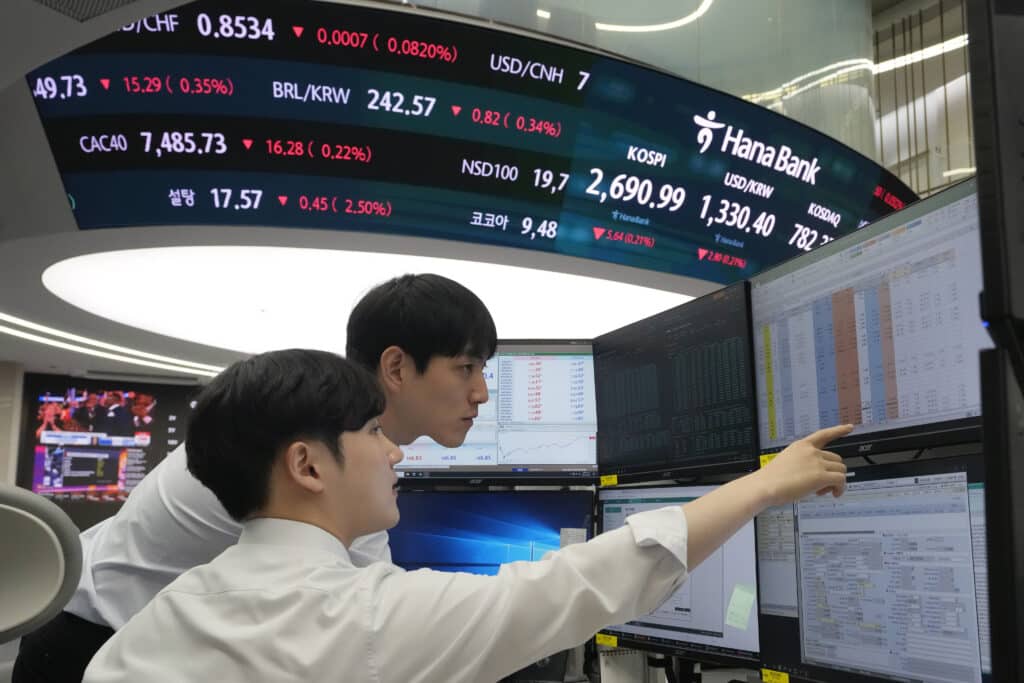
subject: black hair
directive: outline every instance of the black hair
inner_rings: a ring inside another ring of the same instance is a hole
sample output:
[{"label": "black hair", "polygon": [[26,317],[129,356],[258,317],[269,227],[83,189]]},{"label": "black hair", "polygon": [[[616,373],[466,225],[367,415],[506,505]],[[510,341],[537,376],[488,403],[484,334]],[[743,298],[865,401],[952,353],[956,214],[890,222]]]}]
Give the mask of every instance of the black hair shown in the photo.
[{"label": "black hair", "polygon": [[348,320],[346,356],[376,373],[382,352],[391,345],[398,346],[413,358],[417,371],[423,373],[433,356],[455,357],[463,354],[488,361],[494,354],[498,338],[494,322],[484,303],[467,288],[455,281],[436,274],[407,274],[390,280],[373,288],[354,307]]},{"label": "black hair", "polygon": [[341,432],[360,430],[369,420],[383,413],[385,400],[375,376],[356,364],[332,353],[315,350],[292,349],[265,353],[235,363],[219,374],[201,392],[188,421],[186,445],[188,470],[215,494],[231,516],[238,520],[247,518],[267,503],[272,466],[280,450],[296,439],[311,439],[325,443],[341,462],[340,440]]}]

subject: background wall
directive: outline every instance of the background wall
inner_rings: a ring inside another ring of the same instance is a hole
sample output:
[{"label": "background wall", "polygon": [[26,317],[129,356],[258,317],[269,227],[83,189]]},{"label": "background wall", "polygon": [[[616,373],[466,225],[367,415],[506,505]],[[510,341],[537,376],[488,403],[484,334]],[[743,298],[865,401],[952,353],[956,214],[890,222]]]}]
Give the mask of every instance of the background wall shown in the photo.
[{"label": "background wall", "polygon": [[876,18],[874,27],[875,65],[891,64],[894,68],[877,73],[877,148],[876,159],[923,196],[974,174],[974,160],[967,47],[967,32],[964,0],[933,0],[929,2],[903,2]]},{"label": "background wall", "polygon": [[21,414],[21,402],[23,371],[20,365],[9,362],[0,362],[0,482],[15,484],[17,452]]}]

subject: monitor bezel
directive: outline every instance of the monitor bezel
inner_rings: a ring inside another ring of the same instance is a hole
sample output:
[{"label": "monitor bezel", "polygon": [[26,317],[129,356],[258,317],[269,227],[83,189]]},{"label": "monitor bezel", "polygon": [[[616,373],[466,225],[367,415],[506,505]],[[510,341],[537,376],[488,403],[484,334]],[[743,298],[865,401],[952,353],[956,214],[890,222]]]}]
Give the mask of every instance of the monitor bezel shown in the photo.
[{"label": "monitor bezel", "polygon": [[[760,631],[759,631],[759,652],[738,651],[728,652],[705,649],[716,647],[697,644],[674,644],[660,639],[656,641],[647,640],[644,636],[623,632],[610,627],[601,629],[600,633],[612,635],[616,638],[620,646],[677,657],[687,660],[717,665],[756,668],[760,661]],[[595,496],[595,523],[598,535],[605,533],[602,493],[613,491],[640,491],[656,489],[683,489],[699,487],[706,488],[717,488],[725,484],[706,484],[694,483],[680,484],[673,482],[666,483],[624,487],[606,487],[598,489]],[[756,527],[754,537],[754,569],[755,585],[759,585],[756,538]],[[757,610],[758,626],[760,630],[760,595],[759,589],[753,609]]]},{"label": "monitor bezel", "polygon": [[[856,231],[750,277],[751,341],[753,345],[753,327],[756,289],[761,284],[798,271],[809,263],[815,263],[853,246],[918,219],[938,208],[977,194],[977,185],[974,178],[968,178],[883,217]],[[836,440],[829,445],[829,450],[846,457],[891,453],[908,450],[974,443],[981,441],[981,415],[975,417],[959,418],[910,427],[902,427],[859,434],[855,431],[849,436]],[[761,454],[777,453],[786,446],[770,447],[761,445]],[[760,383],[755,369],[755,389],[757,405],[760,406]],[[760,439],[761,427],[761,415],[758,409],[758,434]]]},{"label": "monitor bezel", "polygon": [[1024,670],[1024,654],[1020,647],[1024,642],[1024,624],[1019,617],[1024,606],[1024,587],[1018,579],[1024,572],[1024,507],[1019,504],[1020,491],[1024,491],[1024,460],[1016,456],[1024,447],[1024,425],[1021,420],[1024,409],[1024,401],[1010,354],[1004,349],[982,352],[984,438],[982,446],[987,478],[990,483],[986,485],[987,535],[989,566],[989,594],[1001,596],[999,600],[990,600],[990,622],[993,633],[999,633],[999,638],[992,637],[992,656],[993,680],[1020,680]]},{"label": "monitor bezel", "polygon": [[[584,486],[593,484],[599,477],[595,457],[595,469],[588,471],[581,470],[572,472],[542,471],[535,474],[526,474],[515,472],[506,473],[451,470],[439,471],[395,470],[403,473],[399,477],[399,491],[418,491],[429,490],[447,486],[474,487],[532,485]],[[592,340],[584,338],[542,339],[511,338],[497,340],[495,354],[489,362],[501,352],[509,347],[522,346],[526,352],[532,346],[564,346],[570,351],[575,347],[586,349],[593,355]],[[408,471],[416,473],[409,477]],[[497,400],[493,397],[488,400]]]},{"label": "monitor bezel", "polygon": [[[861,473],[871,476],[860,480],[865,481],[923,475],[931,475],[963,471],[967,473],[968,483],[983,483],[988,497],[988,485],[984,463],[981,453],[981,443],[976,443],[976,453],[940,457],[918,458],[883,464],[870,464],[849,468],[854,478]],[[871,673],[860,673],[842,669],[827,668],[816,664],[804,664],[801,659],[796,670],[788,663],[772,662],[765,655],[765,637],[761,636],[761,665],[769,669],[785,672],[796,681],[826,681],[830,683],[893,683],[899,679],[881,676]],[[783,623],[777,620],[791,620],[795,623],[797,643],[795,649],[800,650],[799,618],[762,614],[760,610],[760,599],[763,589],[758,583],[758,604],[759,634],[778,633]],[[756,558],[760,553],[757,531],[758,520],[755,516],[755,538]],[[982,677],[984,683],[994,680],[990,675]],[[991,536],[986,519],[986,538]],[[990,615],[995,603],[990,599]],[[993,556],[989,553],[989,568]]]},{"label": "monitor bezel", "polygon": [[614,477],[617,483],[636,483],[723,474],[735,474],[753,471],[758,465],[759,443],[754,348],[752,329],[751,289],[749,281],[743,280],[723,287],[715,291],[599,336],[593,340],[595,363],[595,405],[600,416],[600,394],[596,387],[598,374],[596,364],[597,353],[596,349],[601,337],[623,331],[634,325],[677,310],[698,301],[713,297],[731,288],[740,288],[744,290],[746,325],[746,341],[745,348],[748,358],[748,379],[751,389],[751,414],[754,418],[753,431],[754,442],[748,459],[724,462],[701,463],[690,465],[672,465],[666,467],[664,462],[656,466],[646,465],[611,467],[601,465],[601,442],[600,417],[598,419],[598,455],[597,460],[598,474],[602,477]]}]

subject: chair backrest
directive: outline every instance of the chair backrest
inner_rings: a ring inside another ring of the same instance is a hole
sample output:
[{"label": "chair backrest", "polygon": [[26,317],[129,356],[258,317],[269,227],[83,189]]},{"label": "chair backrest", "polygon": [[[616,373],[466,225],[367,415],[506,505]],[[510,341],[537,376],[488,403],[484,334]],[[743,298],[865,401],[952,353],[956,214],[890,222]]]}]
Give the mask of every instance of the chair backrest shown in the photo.
[{"label": "chair backrest", "polygon": [[57,615],[69,601],[79,581],[82,565],[82,552],[78,529],[64,511],[48,500],[24,489],[0,483],[0,606],[0,643],[10,641],[36,629]]}]

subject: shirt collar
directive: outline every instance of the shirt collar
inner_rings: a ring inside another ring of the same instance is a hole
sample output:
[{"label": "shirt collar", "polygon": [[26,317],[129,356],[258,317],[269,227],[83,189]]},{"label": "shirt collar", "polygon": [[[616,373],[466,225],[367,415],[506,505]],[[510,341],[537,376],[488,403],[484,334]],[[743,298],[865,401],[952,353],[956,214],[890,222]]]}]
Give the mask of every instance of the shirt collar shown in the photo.
[{"label": "shirt collar", "polygon": [[349,554],[343,543],[335,536],[315,525],[297,521],[276,518],[260,517],[245,522],[238,544],[256,544],[300,547],[318,550],[335,555],[351,563]]}]

